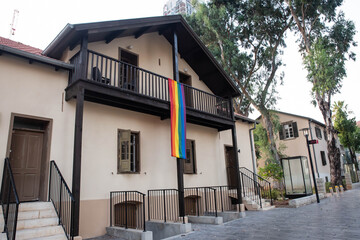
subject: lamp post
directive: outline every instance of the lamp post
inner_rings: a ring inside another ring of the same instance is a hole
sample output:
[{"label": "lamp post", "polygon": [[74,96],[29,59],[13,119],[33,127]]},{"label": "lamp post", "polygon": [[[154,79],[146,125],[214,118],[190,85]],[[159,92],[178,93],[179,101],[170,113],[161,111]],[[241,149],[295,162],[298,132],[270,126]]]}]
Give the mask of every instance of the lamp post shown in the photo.
[{"label": "lamp post", "polygon": [[304,128],[299,130],[304,132],[303,133],[306,139],[306,143],[308,151],[308,155],[309,155],[311,169],[313,181],[315,189],[316,196],[317,200],[317,203],[320,203],[320,201],[317,187],[315,175],[312,159],[310,149],[310,144],[314,144],[317,143],[317,140],[308,140],[309,132],[309,128]]}]

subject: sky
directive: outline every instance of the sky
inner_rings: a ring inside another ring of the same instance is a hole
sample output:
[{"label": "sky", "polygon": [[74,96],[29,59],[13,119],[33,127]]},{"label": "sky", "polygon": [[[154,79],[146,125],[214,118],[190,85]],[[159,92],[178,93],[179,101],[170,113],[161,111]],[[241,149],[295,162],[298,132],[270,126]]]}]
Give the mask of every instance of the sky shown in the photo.
[{"label": "sky", "polygon": [[[87,0],[63,0],[59,1],[41,0],[3,0],[0,10],[0,36],[9,38],[10,28],[15,8],[19,11],[15,35],[11,37],[12,40],[21,42],[44,50],[48,45],[66,25],[68,23],[81,23],[113,20],[155,16],[161,16],[163,8],[166,0],[104,0],[95,3]],[[298,51],[297,43],[295,43],[296,37],[290,32],[287,37],[287,46],[282,57],[283,61],[286,65],[279,71],[284,71],[285,75],[284,80],[284,84],[278,88],[280,99],[275,107],[276,110],[287,112],[312,118],[317,120],[323,122],[323,119],[319,109],[311,104],[312,99],[310,93],[311,85],[306,79],[306,72],[303,68],[302,59]],[[335,101],[341,100],[348,104],[348,109],[352,111],[354,116],[359,122],[360,118],[359,96],[360,94],[360,47],[356,47],[352,49],[357,55],[358,61],[348,61],[346,64],[347,72],[347,76],[343,81],[343,85],[340,94],[335,95],[333,99]],[[359,15],[360,4],[360,0],[344,0],[344,4],[340,9],[345,12],[346,18],[353,20],[358,31],[355,37],[356,42],[360,42],[360,13]],[[255,118],[260,115],[255,111],[250,117]]]}]

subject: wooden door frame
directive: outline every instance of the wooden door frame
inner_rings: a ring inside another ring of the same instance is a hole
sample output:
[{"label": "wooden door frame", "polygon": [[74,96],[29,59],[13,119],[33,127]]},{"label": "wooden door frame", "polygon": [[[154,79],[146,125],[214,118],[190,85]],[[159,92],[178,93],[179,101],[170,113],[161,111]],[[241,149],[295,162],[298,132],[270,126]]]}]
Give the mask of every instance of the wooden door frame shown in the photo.
[{"label": "wooden door frame", "polygon": [[[233,145],[225,144],[224,145],[224,151],[225,165],[227,182],[227,183],[229,187],[229,178],[227,170],[228,166],[227,168],[227,158],[226,154],[227,152],[226,148],[234,148]],[[233,160],[236,161],[236,159]],[[233,187],[235,186],[230,186]]]},{"label": "wooden door frame", "polygon": [[[13,129],[14,125],[14,121],[16,117],[19,117],[31,120],[35,120],[43,122],[46,126],[44,132],[43,146],[41,164],[40,182],[39,191],[39,199],[42,201],[47,201],[48,185],[49,170],[50,156],[51,140],[53,120],[48,118],[22,114],[16,113],[11,113],[9,129],[7,146],[6,151],[6,157],[10,157],[10,150],[11,146]],[[31,131],[31,129],[28,130]]]}]

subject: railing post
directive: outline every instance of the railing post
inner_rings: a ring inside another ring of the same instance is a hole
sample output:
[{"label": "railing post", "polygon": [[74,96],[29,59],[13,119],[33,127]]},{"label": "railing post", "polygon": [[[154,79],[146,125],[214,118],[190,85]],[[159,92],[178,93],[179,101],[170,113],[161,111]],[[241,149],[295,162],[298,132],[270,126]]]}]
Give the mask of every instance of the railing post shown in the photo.
[{"label": "railing post", "polygon": [[146,232],[146,228],[145,213],[145,194],[143,194],[143,218],[144,232]]},{"label": "railing post", "polygon": [[269,189],[270,197],[271,205],[273,205],[273,202],[271,190],[271,185],[272,184],[268,183],[269,185]]},{"label": "railing post", "polygon": [[126,230],[128,225],[127,224],[127,192],[125,192],[125,228]]},{"label": "railing post", "polygon": [[113,213],[112,209],[113,211],[112,198],[112,192],[110,192],[110,227],[114,226],[112,224],[112,211]]},{"label": "railing post", "polygon": [[61,224],[62,220],[62,182],[60,178],[60,187],[59,202],[59,225]]},{"label": "railing post", "polygon": [[[7,232],[7,227],[8,219],[10,202],[11,186],[11,182],[9,178],[9,187],[7,199],[7,206],[6,215],[4,217],[4,230],[6,229]],[[8,162],[7,164],[9,164]],[[7,167],[8,169],[8,166]]]},{"label": "railing post", "polygon": [[207,205],[207,199],[206,188],[204,188],[205,198],[205,211],[208,212]]},{"label": "railing post", "polygon": [[199,216],[199,199],[198,188],[196,188],[196,193],[197,199],[196,197],[197,207],[197,216]]},{"label": "railing post", "polygon": [[222,190],[222,186],[220,186],[220,190],[221,204],[221,211],[224,212],[223,207],[223,199]]},{"label": "railing post", "polygon": [[163,195],[164,209],[164,222],[166,222],[166,201],[165,192],[165,188],[163,191]]},{"label": "railing post", "polygon": [[48,201],[50,201],[51,191],[52,177],[53,161],[50,161],[50,166],[49,181],[48,196]]},{"label": "railing post", "polygon": [[217,218],[217,202],[216,189],[214,189],[214,196],[215,210],[215,215]]},{"label": "railing post", "polygon": [[148,190],[148,221],[150,221],[151,220],[150,215],[150,190]]}]

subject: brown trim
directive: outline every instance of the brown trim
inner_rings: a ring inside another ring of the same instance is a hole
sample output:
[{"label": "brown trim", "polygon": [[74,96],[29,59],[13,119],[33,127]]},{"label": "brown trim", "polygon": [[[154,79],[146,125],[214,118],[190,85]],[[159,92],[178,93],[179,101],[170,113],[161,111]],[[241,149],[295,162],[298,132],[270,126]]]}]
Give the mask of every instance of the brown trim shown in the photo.
[{"label": "brown trim", "polygon": [[136,66],[139,67],[139,54],[133,52],[128,50],[129,49],[125,49],[120,47],[118,49],[118,58],[120,62],[121,60],[121,51],[124,51],[128,53],[136,56],[137,57],[137,61]]},{"label": "brown trim", "polygon": [[45,130],[38,130],[23,128],[20,130],[24,130],[36,132],[44,132],[43,148],[41,164],[40,187],[40,195],[39,193],[40,200],[45,201],[47,200],[48,185],[48,181],[47,181],[49,174],[50,153],[51,149],[51,142],[53,119],[36,116],[29,115],[17,113],[11,113],[9,131],[8,136],[8,140],[6,152],[6,157],[10,157],[10,151],[12,138],[12,134],[14,129],[14,122],[16,117],[18,117],[26,119],[37,120],[42,122],[46,125]]}]

